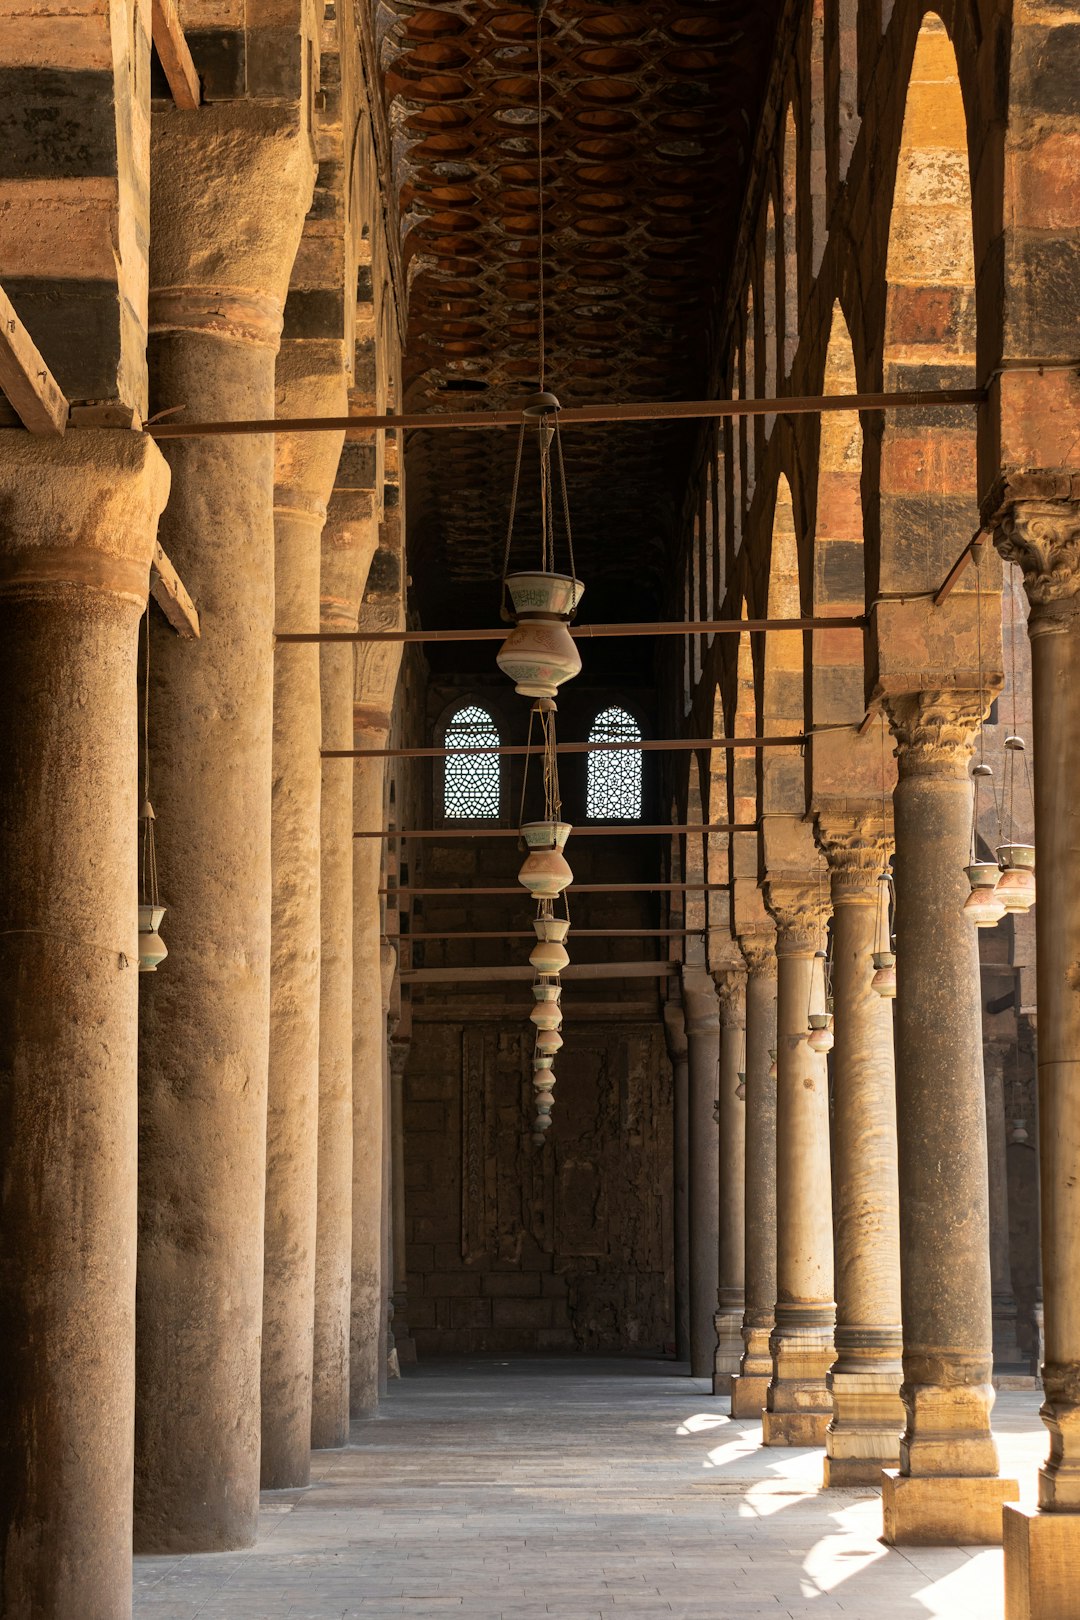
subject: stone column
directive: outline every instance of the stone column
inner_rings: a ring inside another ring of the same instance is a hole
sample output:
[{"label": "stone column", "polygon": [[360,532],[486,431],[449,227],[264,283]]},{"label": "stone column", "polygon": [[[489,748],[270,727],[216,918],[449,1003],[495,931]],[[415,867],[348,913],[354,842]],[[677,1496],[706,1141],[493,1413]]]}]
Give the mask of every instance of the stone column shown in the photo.
[{"label": "stone column", "polygon": [[819,817],[819,836],[829,861],[833,920],[834,1023],[832,1137],[837,1312],[836,1357],[830,1376],[833,1414],[826,1433],[825,1485],[878,1484],[882,1468],[897,1466],[902,1427],[899,1227],[892,1003],[871,989],[877,923],[878,881],[890,853],[880,832],[850,819]]},{"label": "stone column", "polygon": [[774,1364],[763,1419],[764,1445],[823,1445],[832,1407],[826,1380],[834,1355],[833,1237],[832,1228],[828,1079],[826,1057],[810,1050],[807,1043],[809,1000],[814,953],[824,945],[827,916],[820,880],[813,873],[768,879],[767,900],[777,924],[777,1280],[776,1323],[770,1342]]},{"label": "stone column", "polygon": [[743,1343],[745,1255],[745,1102],[736,1094],[744,1062],[746,973],[743,967],[714,972],[720,1017],[719,1108],[718,1308],[713,1319],[716,1335],[713,1382],[715,1394],[729,1394],[731,1377],[739,1372]]},{"label": "stone column", "polygon": [[742,1329],[743,1351],[738,1370],[730,1381],[731,1417],[760,1419],[772,1374],[770,1339],[775,1323],[776,1281],[776,1088],[772,1054],[776,1047],[777,969],[774,932],[741,935],[740,946],[747,964],[745,1069],[746,1075],[745,1126],[745,1305]]},{"label": "stone column", "polygon": [[680,1003],[669,1002],[664,1005],[664,1019],[667,1048],[673,1072],[674,1240],[674,1291],[676,1356],[679,1361],[690,1361],[688,1157],[689,1151],[688,1114],[688,1050],[683,1009]]},{"label": "stone column", "polygon": [[[311,1409],[317,1185],[320,971],[320,657],[318,645],[279,644],[275,647],[271,840],[272,887],[263,1321],[261,1372],[261,1484],[265,1490],[307,1485],[310,1474]],[[274,440],[275,622],[280,631],[318,630],[320,620],[320,544],[343,434],[278,434]],[[286,416],[344,415],[349,406],[341,343],[297,340],[283,345],[276,364],[276,410]]]},{"label": "stone column", "polygon": [[[161,540],[201,612],[201,640],[159,639],[150,679],[151,763],[163,903],[168,907],[169,964],[145,984],[141,1023],[135,1545],[140,1552],[216,1551],[251,1545],[256,1535],[260,1465],[260,1384],[270,965],[274,576],[273,439],[259,436],[182,440],[166,447],[174,478]],[[211,419],[270,416],[285,293],[313,186],[313,158],[296,109],[233,101],[189,112],[155,109],[152,132],[150,347],[151,405],[180,405]]]},{"label": "stone column", "polygon": [[383,1023],[382,1061],[381,1065],[382,1087],[380,1114],[380,1139],[381,1151],[379,1171],[380,1205],[380,1262],[378,1367],[380,1399],[386,1393],[390,1371],[390,1351],[393,1341],[391,1322],[393,1277],[391,1190],[391,1152],[390,1141],[391,1107],[390,1043],[400,1021],[400,988],[396,982],[398,956],[396,947],[383,937],[380,931],[380,952]]},{"label": "stone column", "polygon": [[[11,429],[0,436],[0,674],[4,696],[0,721],[0,1316],[5,1325],[0,1401],[0,1543],[4,1548],[1,1607],[7,1620],[124,1620],[131,1612],[131,1487],[133,1438],[137,1111],[137,644],[157,523],[169,486],[168,468],[152,443],[138,433],[81,429],[58,441]],[[173,633],[157,623],[153,645]]]},{"label": "stone column", "polygon": [[[355,1081],[353,1124],[355,1158],[352,1226],[351,1411],[354,1417],[369,1416],[377,1409],[380,1379],[380,1337],[382,1306],[382,1109],[386,1030],[382,985],[382,911],[379,893],[384,847],[379,839],[356,840],[352,923],[355,961],[353,988],[353,1058]],[[368,828],[384,825],[384,761],[359,759],[355,763],[355,814],[357,826]],[[386,746],[389,723],[366,725],[362,714],[354,732],[356,747],[376,749]]]},{"label": "stone column", "polygon": [[1004,1052],[998,1047],[988,1050],[984,1042],[984,1070],[986,1102],[993,1362],[995,1387],[1035,1387],[1028,1363],[1021,1351],[1017,1335],[1018,1309],[1012,1281],[1010,1248],[1008,1174],[1003,1075]]},{"label": "stone column", "polygon": [[1004,1513],[1006,1620],[1075,1620],[1080,1610],[1076,1572],[1080,1564],[1080,1082],[1080,1002],[1076,966],[1080,958],[1080,825],[1076,814],[1080,727],[1080,500],[1072,479],[1037,473],[1028,480],[1040,498],[1017,500],[1004,510],[994,541],[1005,558],[1021,565],[1030,606],[1035,780],[1035,830],[1039,891],[1037,908],[1038,1118],[1045,1351],[1042,1416],[1049,1432],[1049,1455],[1039,1474],[1039,1511],[1009,1506]]},{"label": "stone column", "polygon": [[[318,1191],[311,1444],[316,1449],[344,1446],[349,1436],[350,1328],[352,1281],[353,1161],[353,772],[351,759],[322,760],[321,841],[321,972],[319,1042]],[[356,630],[364,586],[377,538],[377,524],[371,494],[333,496],[323,534],[321,573],[321,622],[328,631]],[[320,647],[322,747],[352,749],[355,648],[352,643],[323,643]]]},{"label": "stone column", "polygon": [[712,1378],[716,1341],[714,1319],[717,1303],[719,1224],[719,1134],[715,1114],[718,1080],[720,1033],[718,1003],[714,986],[703,969],[690,969],[683,972],[683,999],[688,1055],[688,1161],[689,1295],[691,1376]]},{"label": "stone column", "polygon": [[391,1172],[391,1186],[393,1210],[393,1332],[400,1365],[414,1365],[417,1359],[416,1346],[408,1324],[406,1210],[404,1169],[403,1087],[411,1041],[395,1038],[390,1044],[392,1159]]},{"label": "stone column", "polygon": [[897,969],[895,1044],[900,1218],[905,1429],[901,1442],[900,1469],[882,1475],[886,1542],[976,1544],[1000,1541],[1002,1502],[1016,1497],[1016,1484],[997,1479],[998,1457],[990,1427],[992,1354],[981,1002],[976,931],[961,911],[966,896],[972,804],[968,767],[983,700],[977,692],[949,691],[890,697],[887,706],[897,743],[898,781],[894,796]]}]

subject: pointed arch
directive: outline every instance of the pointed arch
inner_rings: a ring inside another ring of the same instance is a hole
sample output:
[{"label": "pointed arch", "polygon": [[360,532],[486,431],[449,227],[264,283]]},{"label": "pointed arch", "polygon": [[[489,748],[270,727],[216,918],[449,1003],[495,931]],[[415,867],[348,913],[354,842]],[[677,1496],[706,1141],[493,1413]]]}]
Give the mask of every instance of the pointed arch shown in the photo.
[{"label": "pointed arch", "polygon": [[[804,698],[803,635],[799,630],[771,632],[765,638],[765,653],[762,710],[762,734],[768,736],[795,735],[803,730]],[[773,517],[767,612],[768,618],[799,618],[800,596],[798,549],[792,494],[787,478],[781,472],[777,485]],[[762,814],[801,814],[805,808],[803,764],[798,747],[763,749],[760,769]]]},{"label": "pointed arch", "polygon": [[785,378],[790,376],[799,341],[799,312],[800,298],[799,275],[798,170],[798,141],[793,104],[789,101],[784,121],[783,168],[783,217],[781,270],[783,286],[783,315],[781,340],[779,345],[781,359],[780,372]]}]

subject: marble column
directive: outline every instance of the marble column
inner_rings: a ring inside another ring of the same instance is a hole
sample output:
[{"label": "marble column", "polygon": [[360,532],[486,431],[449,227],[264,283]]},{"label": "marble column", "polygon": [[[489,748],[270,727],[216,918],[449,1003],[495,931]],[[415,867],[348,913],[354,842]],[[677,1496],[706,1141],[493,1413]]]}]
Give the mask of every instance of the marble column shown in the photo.
[{"label": "marble column", "polygon": [[683,1001],[688,1052],[688,1145],[689,1285],[691,1376],[712,1379],[716,1340],[714,1319],[717,1304],[719,1200],[719,1137],[715,1111],[717,1095],[720,1039],[719,1008],[714,986],[703,969],[690,969],[683,972]]},{"label": "marble column", "polygon": [[963,914],[973,798],[968,768],[983,701],[980,693],[955,689],[891,697],[886,703],[897,744],[898,780],[894,795],[897,973],[895,1045],[901,1255],[904,1429],[898,1470],[883,1473],[884,1539],[891,1543],[985,1544],[1000,1541],[1002,1502],[1016,1497],[1016,1483],[998,1478],[998,1455],[989,1420],[993,1402],[986,1138],[977,932]]},{"label": "marble column", "polygon": [[745,1053],[746,1090],[745,1111],[745,1304],[742,1327],[743,1350],[737,1373],[730,1380],[731,1416],[759,1419],[764,1409],[772,1373],[770,1339],[775,1323],[776,1283],[776,1086],[772,1055],[776,1048],[777,969],[774,931],[740,935],[740,946],[747,965]]},{"label": "marble column", "polygon": [[[0,1400],[0,1544],[4,1547],[1,1607],[6,1620],[124,1620],[131,1614],[131,1492],[134,1409],[137,1074],[137,648],[157,522],[169,488],[168,468],[153,443],[138,433],[82,429],[49,441],[15,429],[0,434],[0,677],[4,698],[0,720],[0,1317],[5,1325]],[[174,633],[158,621],[153,643]]]},{"label": "marble column", "polygon": [[[320,657],[318,644],[277,644],[274,653],[273,774],[271,812],[271,875],[270,1044],[268,1073],[261,1407],[261,1485],[267,1490],[307,1485],[310,1474],[311,1414],[318,1139],[320,968]],[[339,434],[278,434],[274,440],[275,622],[280,631],[318,630],[320,620],[320,539],[344,436]],[[296,341],[283,344],[277,359],[275,403],[283,416],[344,415],[349,407],[342,344],[331,341]]]},{"label": "marble column", "polygon": [[[386,1027],[382,983],[382,911],[379,893],[384,846],[376,839],[357,840],[354,857],[353,932],[354,966],[353,992],[354,1162],[352,1233],[351,1410],[353,1417],[370,1416],[378,1407],[381,1366],[380,1345],[382,1308],[382,1120]],[[355,761],[355,814],[357,826],[376,827],[384,824],[384,761],[376,759]],[[382,725],[357,724],[354,735],[356,748],[384,748],[389,730],[388,718]]]},{"label": "marble column", "polygon": [[763,1420],[764,1445],[823,1445],[832,1407],[826,1381],[834,1356],[833,1252],[828,1079],[826,1056],[811,1051],[806,1040],[814,952],[824,947],[827,912],[819,877],[809,873],[770,877],[765,893],[777,926],[777,1134],[776,1138],[777,1268],[776,1322],[770,1343],[774,1363]]},{"label": "marble column", "polygon": [[667,1049],[673,1072],[674,1289],[676,1358],[680,1361],[690,1361],[688,1160],[689,1150],[688,1115],[688,1051],[684,1015],[681,1003],[670,1001],[664,1005],[664,1020]]},{"label": "marble column", "polygon": [[407,1218],[404,1173],[404,1134],[403,1119],[404,1079],[411,1041],[395,1038],[390,1044],[392,1159],[391,1170],[391,1186],[393,1210],[393,1325],[395,1345],[400,1365],[412,1365],[417,1361],[416,1345],[408,1324],[407,1265]]},{"label": "marble column", "polygon": [[[311,1445],[316,1449],[339,1447],[347,1443],[350,1412],[350,1324],[352,1301],[353,1142],[353,762],[349,759],[323,759],[321,789],[321,957],[319,1046],[318,1184]],[[321,567],[321,622],[327,631],[356,630],[364,586],[377,540],[377,524],[371,494],[333,496],[323,532]],[[322,747],[352,749],[355,649],[352,643],[323,643],[320,647]],[[377,840],[356,841],[377,847]]]},{"label": "marble column", "polygon": [[714,1319],[716,1338],[713,1379],[714,1394],[729,1394],[731,1377],[739,1372],[743,1344],[742,1331],[745,1306],[745,1101],[736,1094],[745,1057],[745,1014],[746,972],[742,966],[714,972],[720,1017],[719,1110],[718,1306]]},{"label": "marble column", "polygon": [[819,816],[819,837],[829,862],[833,921],[833,974],[834,1020],[832,1139],[837,1318],[835,1335],[836,1357],[830,1375],[832,1416],[826,1432],[825,1485],[878,1484],[882,1468],[897,1466],[904,1416],[899,1394],[901,1367],[899,1225],[892,1003],[871,989],[877,923],[878,881],[890,853],[880,831],[850,818]]},{"label": "marble column", "polygon": [[1001,515],[994,541],[1006,559],[1021,565],[1030,607],[1028,626],[1032,652],[1035,821],[1039,898],[1037,906],[1038,1118],[1045,1360],[1042,1369],[1044,1397],[1041,1414],[1049,1433],[1049,1455],[1039,1474],[1038,1510],[1009,1506],[1004,1513],[1006,1620],[1075,1620],[1080,1613],[1080,1404],[1080,995],[1076,965],[1080,958],[1080,827],[1076,778],[1080,733],[1080,502],[1069,478],[1034,473],[1027,480],[1039,498],[1013,501]]},{"label": "marble column", "polygon": [[[174,479],[160,538],[201,612],[201,640],[159,639],[150,675],[151,759],[162,901],[168,908],[169,963],[144,985],[140,1025],[139,1198],[134,1546],[141,1552],[218,1551],[248,1546],[256,1539],[260,1471],[260,1382],[270,971],[274,572],[274,440],[256,436],[179,440],[165,448]],[[270,416],[285,293],[313,188],[314,158],[296,108],[232,101],[188,112],[162,107],[153,116],[149,315],[151,406],[183,405],[212,420]]]}]

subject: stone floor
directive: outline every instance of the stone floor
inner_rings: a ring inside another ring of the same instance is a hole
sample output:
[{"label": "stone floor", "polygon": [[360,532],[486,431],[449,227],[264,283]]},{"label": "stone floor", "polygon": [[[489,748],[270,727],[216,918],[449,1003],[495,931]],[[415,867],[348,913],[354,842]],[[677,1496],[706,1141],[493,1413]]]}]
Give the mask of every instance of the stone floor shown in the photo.
[{"label": "stone floor", "polygon": [[[952,1620],[998,1620],[1003,1611],[1000,1549],[887,1549],[880,1544],[880,1506],[874,1490],[820,1491],[821,1452],[760,1449],[761,1425],[731,1420],[703,1381],[675,1375],[674,1364],[642,1360],[488,1358],[418,1367],[393,1388],[378,1419],[355,1425],[349,1449],[315,1454],[311,1488],[264,1495],[258,1544],[243,1554],[136,1559],[134,1620],[426,1620],[453,1615],[468,1620],[735,1620],[751,1616],[948,1617]],[[1045,1444],[1034,1393],[1000,1394],[995,1412],[1003,1463],[1030,1498]]]}]

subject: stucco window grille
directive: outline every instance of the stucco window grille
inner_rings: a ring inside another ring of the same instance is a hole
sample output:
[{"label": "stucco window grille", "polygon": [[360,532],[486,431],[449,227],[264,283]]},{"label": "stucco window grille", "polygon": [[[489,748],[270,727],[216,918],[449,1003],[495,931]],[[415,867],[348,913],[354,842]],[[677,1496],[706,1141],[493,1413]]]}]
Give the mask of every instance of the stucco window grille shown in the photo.
[{"label": "stucco window grille", "polygon": [[[445,820],[497,820],[500,814],[501,765],[496,751],[501,740],[494,720],[487,711],[476,705],[465,705],[454,714],[445,729],[444,743],[447,750],[444,763],[443,786],[443,812]],[[491,747],[491,753],[455,754],[454,749],[480,749]]]},{"label": "stucco window grille", "polygon": [[[640,748],[627,748],[589,754],[587,772],[587,815],[589,819],[608,821],[639,821],[642,813],[642,752]],[[637,723],[627,711],[613,705],[597,715],[589,734],[589,742],[641,742],[641,732]]]}]

